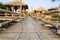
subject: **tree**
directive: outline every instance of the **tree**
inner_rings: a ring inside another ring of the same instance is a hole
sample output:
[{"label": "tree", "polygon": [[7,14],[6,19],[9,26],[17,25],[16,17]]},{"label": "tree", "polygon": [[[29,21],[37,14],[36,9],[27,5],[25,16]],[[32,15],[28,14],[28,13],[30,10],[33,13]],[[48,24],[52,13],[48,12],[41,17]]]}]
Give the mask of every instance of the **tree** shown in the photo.
[{"label": "tree", "polygon": [[[0,9],[6,9],[6,6],[3,5],[1,1],[0,3]],[[0,12],[0,14],[4,14],[4,12]]]},{"label": "tree", "polygon": [[1,1],[0,3],[0,9],[6,9],[6,6],[3,5]]},{"label": "tree", "polygon": [[52,2],[59,1],[60,1],[60,0],[52,0]]},{"label": "tree", "polygon": [[52,2],[53,2],[57,0],[52,0]]}]

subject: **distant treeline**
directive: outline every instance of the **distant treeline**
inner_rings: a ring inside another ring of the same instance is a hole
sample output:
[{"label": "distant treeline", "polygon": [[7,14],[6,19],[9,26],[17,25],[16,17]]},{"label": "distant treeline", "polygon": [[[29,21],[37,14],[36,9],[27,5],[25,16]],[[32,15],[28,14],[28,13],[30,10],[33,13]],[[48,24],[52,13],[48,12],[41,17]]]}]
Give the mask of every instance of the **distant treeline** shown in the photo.
[{"label": "distant treeline", "polygon": [[52,0],[52,2],[59,1],[60,1],[60,0]]}]

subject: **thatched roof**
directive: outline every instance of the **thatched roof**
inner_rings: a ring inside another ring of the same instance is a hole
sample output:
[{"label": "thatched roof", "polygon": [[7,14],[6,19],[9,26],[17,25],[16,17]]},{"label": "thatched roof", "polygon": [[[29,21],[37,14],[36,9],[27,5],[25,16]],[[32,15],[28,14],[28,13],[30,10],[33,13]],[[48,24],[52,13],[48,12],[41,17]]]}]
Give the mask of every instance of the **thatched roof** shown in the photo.
[{"label": "thatched roof", "polygon": [[40,11],[44,10],[47,11],[47,9],[44,9],[46,8],[39,6],[41,7],[39,7],[35,10]]},{"label": "thatched roof", "polygon": [[6,5],[28,5],[24,3],[19,1],[13,1],[4,3],[2,4]]}]

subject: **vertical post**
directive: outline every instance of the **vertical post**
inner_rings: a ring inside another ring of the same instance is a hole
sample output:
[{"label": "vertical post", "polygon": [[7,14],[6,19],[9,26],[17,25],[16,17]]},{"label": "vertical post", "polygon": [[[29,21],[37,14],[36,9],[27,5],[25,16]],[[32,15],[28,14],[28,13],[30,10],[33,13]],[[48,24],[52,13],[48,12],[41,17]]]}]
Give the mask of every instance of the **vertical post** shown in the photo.
[{"label": "vertical post", "polygon": [[60,33],[60,26],[58,26],[58,31],[57,31],[59,35]]},{"label": "vertical post", "polygon": [[19,18],[21,18],[22,10],[22,5],[20,5],[20,13]]},{"label": "vertical post", "polygon": [[60,15],[60,7],[59,5],[58,11],[59,17]]},{"label": "vertical post", "polygon": [[[20,14],[22,14],[22,0],[20,0]],[[19,15],[19,18],[21,18],[21,15]]]},{"label": "vertical post", "polygon": [[14,13],[14,7],[11,7],[11,8]]},{"label": "vertical post", "polygon": [[23,15],[25,19],[25,11],[23,6]]},{"label": "vertical post", "polygon": [[5,17],[8,17],[8,13],[6,11],[5,13]]},{"label": "vertical post", "polygon": [[12,13],[12,17],[14,17],[14,13]]},{"label": "vertical post", "polygon": [[22,0],[20,0],[20,13],[22,13]]},{"label": "vertical post", "polygon": [[40,15],[40,12],[38,10],[36,20],[38,20]]},{"label": "vertical post", "polygon": [[7,6],[7,11],[9,9]]},{"label": "vertical post", "polygon": [[57,30],[57,33],[60,34],[60,24],[59,22],[56,26]]},{"label": "vertical post", "polygon": [[22,13],[22,5],[20,5],[20,13]]}]

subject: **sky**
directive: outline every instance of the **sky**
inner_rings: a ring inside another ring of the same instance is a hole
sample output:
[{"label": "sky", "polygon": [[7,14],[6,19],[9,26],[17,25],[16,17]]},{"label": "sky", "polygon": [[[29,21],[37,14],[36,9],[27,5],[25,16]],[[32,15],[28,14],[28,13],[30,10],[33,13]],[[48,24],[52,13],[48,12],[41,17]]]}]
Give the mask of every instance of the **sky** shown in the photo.
[{"label": "sky", "polygon": [[[45,8],[55,7],[59,5],[60,3],[60,1],[57,1],[53,2],[50,0],[23,0],[24,3],[28,4],[29,8],[30,11],[32,8],[35,9],[41,6]],[[10,0],[0,0],[0,2],[8,2]]]}]

